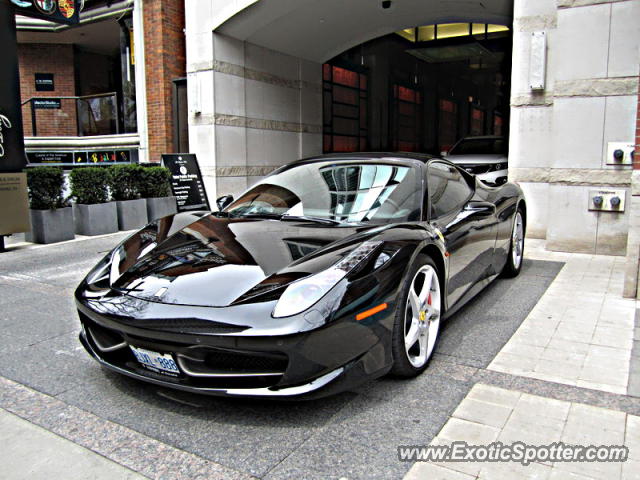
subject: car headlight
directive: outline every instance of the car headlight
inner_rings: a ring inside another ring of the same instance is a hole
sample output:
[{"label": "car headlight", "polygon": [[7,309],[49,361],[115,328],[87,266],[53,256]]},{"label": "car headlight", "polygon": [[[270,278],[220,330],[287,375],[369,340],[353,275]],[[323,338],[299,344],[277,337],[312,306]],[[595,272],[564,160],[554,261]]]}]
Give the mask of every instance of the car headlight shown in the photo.
[{"label": "car headlight", "polygon": [[357,266],[368,257],[383,242],[377,241],[367,241],[355,249],[348,255],[326,270],[297,281],[288,286],[278,301],[273,312],[273,317],[278,318],[291,316],[303,312],[315,304],[343,279]]}]

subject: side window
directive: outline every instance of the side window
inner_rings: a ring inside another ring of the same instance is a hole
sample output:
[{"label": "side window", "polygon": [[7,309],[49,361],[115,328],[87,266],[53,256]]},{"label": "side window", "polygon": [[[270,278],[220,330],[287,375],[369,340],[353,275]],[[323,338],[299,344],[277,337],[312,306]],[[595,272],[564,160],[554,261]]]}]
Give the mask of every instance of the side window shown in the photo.
[{"label": "side window", "polygon": [[428,193],[431,203],[431,218],[438,218],[462,207],[471,195],[472,191],[464,177],[455,167],[439,162],[434,162],[429,165],[428,172]]}]

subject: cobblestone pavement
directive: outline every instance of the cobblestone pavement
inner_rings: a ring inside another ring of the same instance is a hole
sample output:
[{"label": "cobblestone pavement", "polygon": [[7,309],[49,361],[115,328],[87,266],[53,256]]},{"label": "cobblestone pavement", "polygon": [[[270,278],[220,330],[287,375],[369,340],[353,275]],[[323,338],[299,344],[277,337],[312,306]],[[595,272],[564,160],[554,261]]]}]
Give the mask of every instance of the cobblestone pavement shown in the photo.
[{"label": "cobblestone pavement", "polygon": [[[124,236],[120,234],[37,248],[14,242],[9,252],[0,255],[0,394],[0,416],[26,435],[55,446],[61,465],[87,465],[87,472],[101,472],[115,478],[265,478],[348,478],[421,478],[606,478],[628,478],[637,472],[637,430],[640,401],[633,388],[636,356],[633,322],[636,302],[622,299],[622,258],[547,253],[539,242],[529,241],[522,273],[517,279],[498,280],[444,324],[435,356],[425,374],[413,380],[380,379],[348,392],[318,401],[282,403],[197,396],[145,384],[102,370],[82,349],[77,340],[78,327],[72,296],[74,287],[90,267]],[[558,439],[601,442],[611,439],[629,443],[632,459],[623,464],[552,465],[541,463],[526,468],[511,464],[412,464],[398,461],[397,446],[459,440],[488,441],[495,438],[543,443]],[[37,478],[38,470],[28,469],[52,450],[23,448],[10,455],[23,477]]]}]

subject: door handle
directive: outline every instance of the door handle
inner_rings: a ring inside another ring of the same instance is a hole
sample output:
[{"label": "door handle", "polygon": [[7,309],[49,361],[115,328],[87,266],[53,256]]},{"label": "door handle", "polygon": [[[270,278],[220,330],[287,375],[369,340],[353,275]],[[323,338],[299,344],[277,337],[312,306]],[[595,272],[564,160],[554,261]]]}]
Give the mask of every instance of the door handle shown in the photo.
[{"label": "door handle", "polygon": [[493,203],[484,201],[471,201],[466,204],[463,210],[482,216],[487,215],[493,215],[496,211],[496,207]]}]

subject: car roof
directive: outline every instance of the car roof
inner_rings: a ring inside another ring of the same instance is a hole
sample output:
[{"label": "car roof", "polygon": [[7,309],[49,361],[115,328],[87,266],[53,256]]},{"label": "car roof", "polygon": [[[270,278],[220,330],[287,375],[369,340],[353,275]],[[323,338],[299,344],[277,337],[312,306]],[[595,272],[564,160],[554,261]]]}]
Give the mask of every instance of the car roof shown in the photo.
[{"label": "car roof", "polygon": [[335,153],[319,155],[302,159],[291,163],[292,164],[331,160],[380,160],[412,160],[424,163],[428,162],[429,160],[438,158],[440,158],[429,154],[408,152],[347,152],[343,153]]},{"label": "car roof", "polygon": [[273,174],[286,170],[294,166],[330,160],[342,161],[365,160],[373,161],[377,160],[394,161],[401,163],[410,163],[423,165],[432,160],[436,160],[456,167],[467,180],[471,182],[474,176],[463,169],[458,167],[449,160],[436,156],[422,153],[404,152],[348,152],[344,153],[335,153],[319,155],[298,160],[284,165],[273,172]]}]

